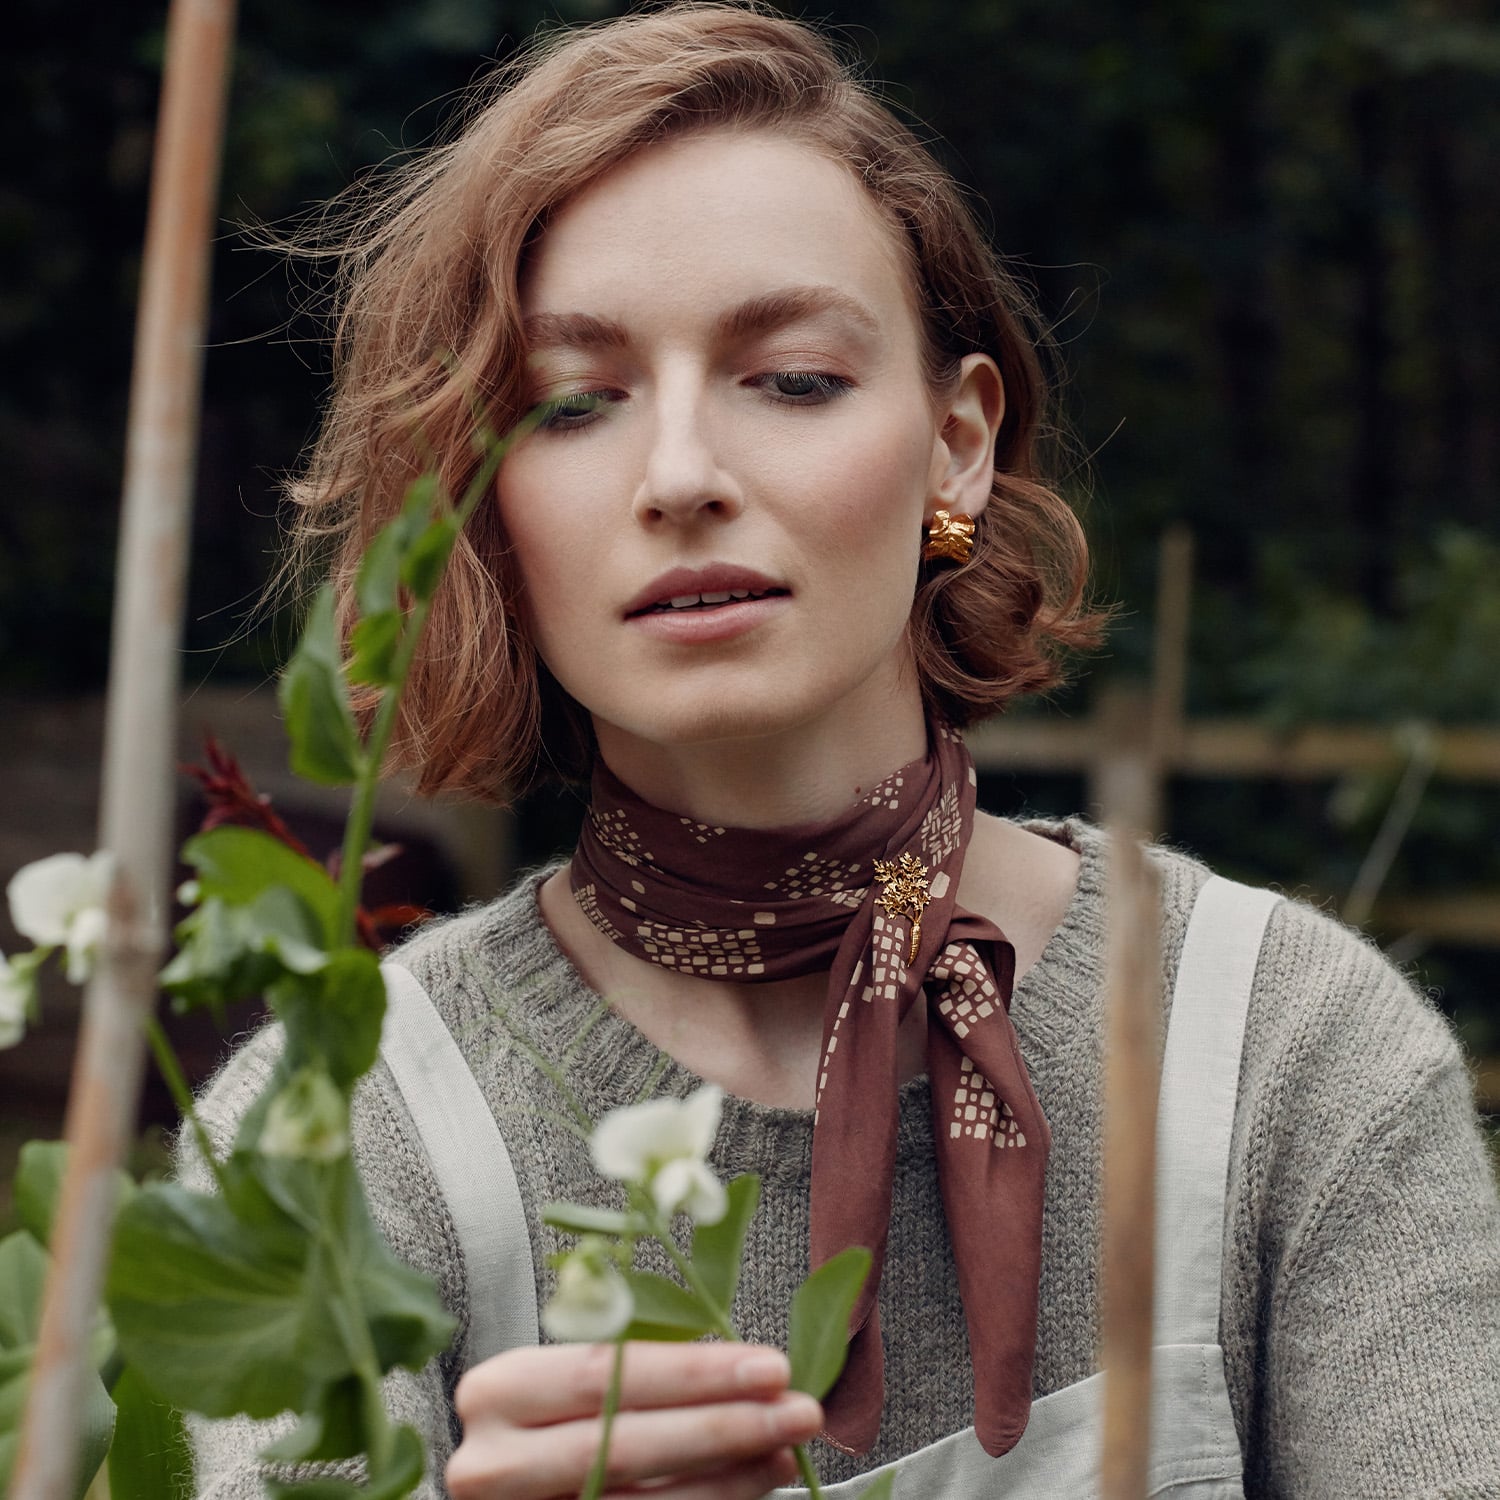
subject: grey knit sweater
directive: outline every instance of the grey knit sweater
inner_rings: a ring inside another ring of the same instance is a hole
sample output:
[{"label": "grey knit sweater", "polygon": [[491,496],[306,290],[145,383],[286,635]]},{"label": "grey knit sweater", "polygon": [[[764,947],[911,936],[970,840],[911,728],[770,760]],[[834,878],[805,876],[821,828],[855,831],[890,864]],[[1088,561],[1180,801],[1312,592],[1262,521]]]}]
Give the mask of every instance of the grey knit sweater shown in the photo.
[{"label": "grey knit sweater", "polygon": [[[1228,1386],[1244,1453],[1247,1496],[1326,1500],[1500,1497],[1500,1205],[1475,1120],[1469,1078],[1447,1025],[1368,944],[1316,910],[1288,900],[1273,915],[1251,998],[1232,1144],[1221,1313]],[[539,1299],[551,1293],[545,1256],[561,1242],[537,1217],[550,1199],[613,1203],[613,1187],[596,1179],[581,1143],[549,1122],[548,1086],[509,1043],[494,1011],[503,1006],[537,1050],[560,1059],[599,1005],[539,919],[533,877],[493,905],[425,929],[396,955],[428,989],[473,1067],[512,1153],[532,1237]],[[1032,827],[1073,844],[1083,856],[1079,886],[1064,921],[1015,993],[1012,1014],[1034,1085],[1051,1126],[1035,1388],[1043,1396],[1092,1373],[1098,1328],[1103,838],[1073,822]],[[970,1424],[972,1409],[966,1333],[935,1175],[927,1082],[917,1078],[902,1090],[892,1221],[881,1295],[888,1395],[878,1447],[855,1460],[821,1447],[815,1456],[825,1481],[843,1480]],[[745,1338],[784,1345],[789,1294],[806,1271],[811,1114],[727,1099],[713,1160],[724,1176],[755,1169],[764,1181],[734,1315]],[[434,1278],[461,1323],[467,1315],[461,1257],[451,1221],[388,1073],[374,1072],[356,1100],[356,1147],[377,1220],[399,1255]],[[658,1091],[683,1096],[700,1082],[612,1012],[600,1018],[566,1068],[573,1088],[596,1114],[633,1100],[662,1065]],[[222,1500],[260,1496],[254,1453],[269,1427],[232,1421],[194,1428],[200,1494]],[[450,1358],[387,1383],[392,1409],[427,1432],[434,1456],[431,1497],[455,1436],[449,1398],[458,1372]],[[269,1027],[239,1051],[207,1091],[202,1108],[212,1136],[225,1145],[272,1063],[280,1037]],[[1164,884],[1164,990],[1169,997],[1192,903],[1208,871],[1185,856],[1157,851]]]}]

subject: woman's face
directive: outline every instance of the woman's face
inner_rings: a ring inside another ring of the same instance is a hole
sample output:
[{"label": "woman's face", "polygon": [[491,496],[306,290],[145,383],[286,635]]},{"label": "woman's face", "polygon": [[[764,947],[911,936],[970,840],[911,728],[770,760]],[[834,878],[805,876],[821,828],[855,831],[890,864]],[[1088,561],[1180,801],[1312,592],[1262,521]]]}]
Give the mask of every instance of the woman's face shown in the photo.
[{"label": "woman's face", "polygon": [[524,268],[521,290],[534,401],[562,401],[558,413],[505,460],[497,491],[538,650],[561,685],[593,715],[605,759],[629,781],[631,763],[669,749],[830,729],[863,744],[921,710],[906,634],[924,522],[938,505],[974,514],[988,496],[1000,394],[990,361],[971,357],[953,400],[934,401],[925,382],[911,293],[895,236],[848,170],[809,148],[768,134],[716,131],[644,149],[569,202],[554,218]]}]

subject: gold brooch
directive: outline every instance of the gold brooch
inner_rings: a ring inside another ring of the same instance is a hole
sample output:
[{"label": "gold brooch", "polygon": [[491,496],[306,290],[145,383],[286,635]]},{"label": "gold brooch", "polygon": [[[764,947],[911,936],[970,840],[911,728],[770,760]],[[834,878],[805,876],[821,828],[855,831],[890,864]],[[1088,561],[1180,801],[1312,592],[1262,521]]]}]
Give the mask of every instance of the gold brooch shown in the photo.
[{"label": "gold brooch", "polygon": [[968,562],[972,554],[975,529],[975,521],[967,515],[951,515],[946,509],[938,509],[934,513],[922,551],[923,560],[947,559],[962,564]]},{"label": "gold brooch", "polygon": [[885,885],[878,902],[892,918],[907,917],[912,921],[912,927],[908,967],[915,961],[920,938],[922,912],[931,900],[927,869],[918,858],[905,852],[895,861],[876,860],[874,865],[875,877]]}]

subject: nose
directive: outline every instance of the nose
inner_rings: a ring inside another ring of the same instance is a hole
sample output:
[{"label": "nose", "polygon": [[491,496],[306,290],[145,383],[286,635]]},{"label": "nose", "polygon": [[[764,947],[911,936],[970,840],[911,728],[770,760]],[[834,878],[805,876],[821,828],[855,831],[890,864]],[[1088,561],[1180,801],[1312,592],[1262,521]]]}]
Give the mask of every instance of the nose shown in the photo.
[{"label": "nose", "polygon": [[663,391],[653,414],[644,466],[633,506],[636,519],[646,525],[688,524],[707,519],[729,519],[741,511],[744,501],[738,484],[722,463],[706,394],[700,389]]}]

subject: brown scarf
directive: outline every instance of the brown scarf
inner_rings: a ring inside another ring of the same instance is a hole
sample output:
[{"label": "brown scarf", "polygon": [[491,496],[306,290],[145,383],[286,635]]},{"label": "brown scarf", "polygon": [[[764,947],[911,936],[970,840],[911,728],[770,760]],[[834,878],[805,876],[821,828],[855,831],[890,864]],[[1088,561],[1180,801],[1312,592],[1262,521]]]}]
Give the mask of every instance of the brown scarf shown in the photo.
[{"label": "brown scarf", "polygon": [[828,1440],[847,1452],[865,1453],[876,1441],[883,1402],[883,1357],[877,1297],[890,1211],[898,1112],[897,1029],[920,991],[928,998],[927,1066],[932,1092],[936,1161],[972,1349],[977,1434],[986,1451],[997,1456],[1015,1446],[1029,1418],[1037,1314],[1044,1176],[1050,1134],[1024,1067],[1009,1015],[1015,951],[996,925],[955,905],[975,805],[975,770],[959,734],[934,723],[929,756],[896,771],[835,821],[823,826],[767,831],[715,827],[649,806],[600,764],[594,775],[591,809],[571,869],[572,888],[581,909],[605,936],[647,962],[704,979],[754,983],[830,971],[815,1115],[811,1193],[811,1256],[815,1266],[852,1244],[872,1250],[873,1269],[851,1318],[850,1361],[826,1404]]}]

